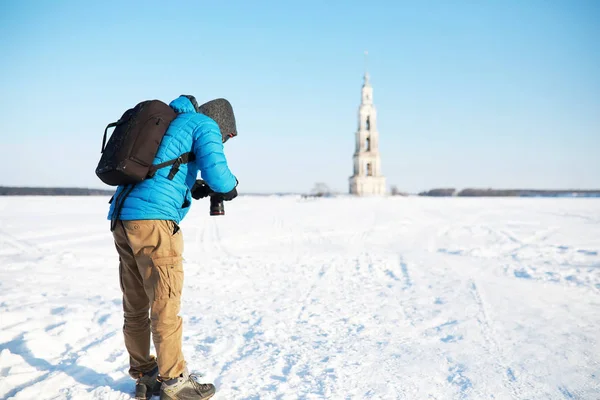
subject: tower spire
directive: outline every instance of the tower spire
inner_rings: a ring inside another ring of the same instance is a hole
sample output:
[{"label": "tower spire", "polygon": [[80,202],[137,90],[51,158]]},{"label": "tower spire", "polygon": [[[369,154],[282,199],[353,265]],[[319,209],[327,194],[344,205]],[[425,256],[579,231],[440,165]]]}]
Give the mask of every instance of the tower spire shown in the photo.
[{"label": "tower spire", "polygon": [[365,50],[364,53],[364,76],[365,84],[368,84],[369,82],[368,63],[368,50]]}]

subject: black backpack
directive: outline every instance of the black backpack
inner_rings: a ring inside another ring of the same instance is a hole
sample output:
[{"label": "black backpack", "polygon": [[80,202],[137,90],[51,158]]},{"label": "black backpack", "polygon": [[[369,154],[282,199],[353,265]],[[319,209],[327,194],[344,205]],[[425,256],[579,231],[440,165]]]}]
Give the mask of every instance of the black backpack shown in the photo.
[{"label": "black backpack", "polygon": [[[158,169],[168,166],[173,165],[168,178],[172,180],[178,170],[180,165],[193,160],[193,153],[186,153],[175,159],[156,165],[152,165],[161,142],[170,124],[177,115],[171,107],[159,100],[147,100],[138,104],[133,108],[127,110],[117,122],[111,123],[105,128],[102,145],[101,157],[96,169],[96,175],[106,184],[112,186],[135,184],[149,178],[153,177]],[[115,128],[107,143],[107,137],[108,131],[111,127]]]},{"label": "black backpack", "polygon": [[[125,200],[137,183],[153,177],[158,169],[171,165],[173,165],[167,179],[173,179],[179,169],[180,165],[195,160],[194,153],[190,152],[183,154],[177,158],[156,165],[152,165],[161,142],[170,124],[177,115],[171,107],[159,100],[148,100],[138,104],[133,108],[127,110],[117,122],[111,123],[105,128],[102,145],[101,158],[96,169],[96,175],[106,184],[113,186],[125,186],[116,198],[111,198],[110,202],[115,201],[115,210],[111,219],[111,231],[114,230]],[[115,128],[107,144],[107,133],[111,126]]]}]

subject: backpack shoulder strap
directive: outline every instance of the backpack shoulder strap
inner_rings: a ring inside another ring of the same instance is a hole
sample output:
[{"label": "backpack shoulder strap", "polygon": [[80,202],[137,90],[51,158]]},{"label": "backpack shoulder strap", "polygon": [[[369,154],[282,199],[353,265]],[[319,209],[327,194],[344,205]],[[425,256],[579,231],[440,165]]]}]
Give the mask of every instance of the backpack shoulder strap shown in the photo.
[{"label": "backpack shoulder strap", "polygon": [[172,180],[178,171],[181,165],[195,160],[195,154],[192,152],[187,152],[175,159],[170,160],[159,164],[153,165],[149,168],[148,179],[154,177],[158,169],[160,169],[172,165],[172,166],[167,179]]},{"label": "backpack shoulder strap", "polygon": [[105,148],[107,139],[107,135],[108,129],[110,129],[112,127],[116,127],[119,123],[121,121],[119,121],[108,124],[107,127],[105,129],[103,138],[102,147],[101,153],[104,153]]}]

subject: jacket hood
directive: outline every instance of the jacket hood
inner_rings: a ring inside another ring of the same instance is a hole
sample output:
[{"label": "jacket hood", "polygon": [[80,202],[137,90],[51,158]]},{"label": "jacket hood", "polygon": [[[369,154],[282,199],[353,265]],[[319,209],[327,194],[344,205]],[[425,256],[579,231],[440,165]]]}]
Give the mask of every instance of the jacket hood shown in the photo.
[{"label": "jacket hood", "polygon": [[170,103],[169,105],[173,110],[179,114],[184,113],[196,113],[197,111],[191,99],[194,97],[192,96],[181,95]]},{"label": "jacket hood", "polygon": [[222,135],[223,144],[231,137],[238,136],[235,117],[233,109],[229,101],[222,98],[218,98],[205,103],[198,107],[198,112],[212,118],[218,125]]}]

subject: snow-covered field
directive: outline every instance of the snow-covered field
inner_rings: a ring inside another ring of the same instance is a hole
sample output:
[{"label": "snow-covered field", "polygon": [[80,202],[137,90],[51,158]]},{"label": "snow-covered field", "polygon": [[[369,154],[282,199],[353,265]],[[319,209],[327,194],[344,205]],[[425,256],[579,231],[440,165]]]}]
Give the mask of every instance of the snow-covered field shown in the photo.
[{"label": "snow-covered field", "polygon": [[[600,399],[600,199],[329,198],[309,199],[290,197],[241,197],[227,204],[225,217],[209,217],[207,201],[196,202],[182,226],[185,243],[185,281],[182,315],[184,319],[184,350],[190,367],[218,386],[214,399]],[[128,357],[123,347],[121,301],[118,279],[118,262],[105,216],[108,206],[106,197],[0,197],[0,399],[130,399],[134,383],[127,375]]]}]

